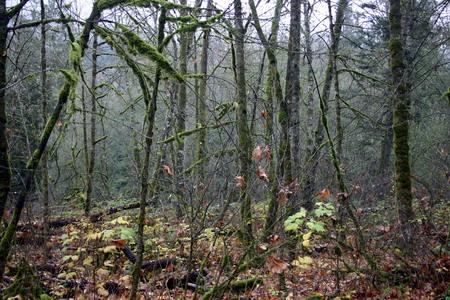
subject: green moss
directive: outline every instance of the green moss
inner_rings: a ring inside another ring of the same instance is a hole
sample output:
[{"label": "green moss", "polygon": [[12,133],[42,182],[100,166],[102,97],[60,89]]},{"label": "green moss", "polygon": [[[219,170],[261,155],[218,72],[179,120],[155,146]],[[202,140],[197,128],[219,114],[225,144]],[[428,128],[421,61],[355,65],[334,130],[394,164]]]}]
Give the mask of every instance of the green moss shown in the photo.
[{"label": "green moss", "polygon": [[69,58],[69,62],[73,63],[78,66],[79,66],[81,62],[82,52],[83,52],[82,49],[81,45],[77,42],[70,42],[70,49]]},{"label": "green moss", "polygon": [[40,283],[38,278],[35,274],[32,268],[26,263],[22,262],[19,266],[18,272],[14,281],[9,287],[4,290],[2,295],[2,299],[8,299],[12,297],[20,296],[22,300],[23,299],[39,299],[42,295],[49,296],[44,294],[44,291]]},{"label": "green moss", "polygon": [[254,289],[257,285],[263,284],[263,280],[259,277],[255,277],[255,278],[239,280],[238,281],[232,282],[227,285],[220,285],[216,286],[204,294],[202,298],[200,299],[203,300],[210,299],[216,296],[228,291],[232,292],[236,294],[241,294],[246,291]]},{"label": "green moss", "polygon": [[98,10],[102,11],[106,9],[110,9],[122,3],[128,2],[124,0],[100,0],[97,2],[97,6]]},{"label": "green moss", "polygon": [[193,8],[179,4],[167,1],[159,0],[137,0],[133,1],[127,1],[126,5],[130,6],[147,7],[154,6],[158,8],[164,7],[164,8],[168,10],[173,9],[193,9]]},{"label": "green moss", "polygon": [[124,36],[128,41],[130,46],[134,48],[139,53],[145,56],[156,63],[161,69],[168,73],[182,83],[184,81],[183,77],[177,73],[177,72],[172,66],[170,62],[154,47],[146,43],[136,34],[124,26],[120,25],[119,27],[122,29]]},{"label": "green moss", "polygon": [[278,121],[280,124],[287,121],[287,112],[283,110],[280,110],[278,114]]},{"label": "green moss", "polygon": [[28,169],[32,169],[36,166],[38,165],[41,156],[40,154],[40,150],[38,149],[36,149],[33,154],[32,156],[27,163],[26,168]]},{"label": "green moss", "polygon": [[223,16],[223,13],[221,13],[208,18],[205,20],[200,20],[193,17],[190,18],[194,20],[194,21],[190,23],[184,25],[179,28],[165,37],[161,45],[163,48],[167,46],[170,41],[172,40],[175,35],[180,34],[191,33],[195,32],[198,28],[208,28],[219,19]]}]

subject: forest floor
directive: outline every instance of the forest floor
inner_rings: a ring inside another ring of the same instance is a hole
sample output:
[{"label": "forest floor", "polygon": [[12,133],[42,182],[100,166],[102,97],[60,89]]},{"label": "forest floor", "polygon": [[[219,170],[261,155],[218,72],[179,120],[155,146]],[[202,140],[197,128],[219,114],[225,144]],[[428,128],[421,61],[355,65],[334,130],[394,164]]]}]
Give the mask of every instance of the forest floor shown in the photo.
[{"label": "forest floor", "polygon": [[[423,225],[420,229],[420,239],[426,242],[428,250],[421,249],[414,256],[407,256],[393,246],[396,230],[391,226],[374,225],[370,228],[372,237],[365,247],[365,253],[357,250],[355,234],[347,235],[339,248],[332,238],[333,232],[307,237],[308,242],[300,242],[291,254],[296,257],[291,260],[284,244],[288,237],[274,234],[266,242],[255,244],[256,256],[265,257],[247,268],[241,268],[247,256],[235,225],[221,221],[215,224],[206,220],[193,222],[172,218],[159,218],[155,216],[145,219],[145,260],[147,267],[141,271],[140,299],[199,299],[208,291],[221,284],[228,287],[216,292],[213,299],[450,299],[450,254],[448,246],[448,225],[432,228]],[[49,237],[44,240],[42,223],[32,222],[23,225],[17,234],[16,244],[1,287],[7,299],[24,299],[36,297],[41,293],[40,299],[127,299],[130,290],[136,237],[135,228],[137,217],[125,211],[92,223],[88,218],[80,217],[74,223],[58,228],[53,228]],[[256,217],[255,228],[263,228],[260,223]],[[20,288],[13,284],[20,282]],[[210,228],[204,224],[213,224]],[[270,255],[263,254],[270,250]]]}]

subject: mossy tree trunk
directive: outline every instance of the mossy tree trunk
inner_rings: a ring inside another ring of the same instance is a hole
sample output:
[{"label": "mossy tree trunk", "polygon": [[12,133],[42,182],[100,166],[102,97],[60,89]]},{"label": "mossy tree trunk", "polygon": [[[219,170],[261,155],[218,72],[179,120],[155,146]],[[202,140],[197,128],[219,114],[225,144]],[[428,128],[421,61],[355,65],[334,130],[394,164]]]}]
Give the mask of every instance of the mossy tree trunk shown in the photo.
[{"label": "mossy tree trunk", "polygon": [[303,168],[303,174],[301,182],[302,184],[302,206],[309,210],[312,208],[312,199],[315,188],[315,181],[311,174],[315,174],[315,170],[317,162],[314,158],[314,153],[315,149],[314,144],[314,125],[315,127],[314,118],[314,111],[313,107],[314,97],[314,72],[312,64],[313,57],[312,48],[312,42],[310,26],[310,18],[312,11],[312,6],[310,5],[308,0],[302,0],[303,4],[305,52],[304,58],[308,71],[306,77],[307,86],[304,103],[305,103],[306,117],[305,121],[307,130],[306,145],[306,151],[305,162]]},{"label": "mossy tree trunk", "polygon": [[[65,77],[65,81],[60,91],[56,105],[42,132],[37,149],[34,151],[27,164],[27,168],[28,172],[24,181],[24,187],[21,191],[15,204],[11,219],[5,232],[0,241],[0,280],[2,279],[14,234],[18,223],[26,200],[31,190],[35,173],[46,147],[52,132],[63,109],[70,97],[70,93],[76,84],[76,79],[75,70],[79,68],[78,63],[79,63],[87,46],[87,42],[94,25],[94,20],[100,16],[102,10],[111,8],[119,4],[121,0],[107,2],[95,2],[91,13],[85,23],[80,39],[73,41],[74,45],[79,51],[72,53],[75,57],[74,64],[74,68],[70,71],[62,71]],[[24,0],[10,9],[5,14],[5,10],[2,11],[1,7],[5,8],[4,1],[0,1],[0,21],[4,22],[4,18],[9,19],[16,15],[28,0]],[[7,79],[1,75],[2,62],[0,59],[0,83],[7,83],[1,80],[2,78]],[[0,26],[0,47],[2,42],[2,27],[5,31],[7,27]],[[0,107],[0,117],[2,107],[4,109],[4,97],[2,101],[0,93],[0,103],[3,103]],[[7,22],[0,24],[7,26]],[[7,31],[4,36],[6,42]],[[6,66],[6,60],[3,65]]]},{"label": "mossy tree trunk", "polygon": [[389,46],[391,63],[392,81],[394,90],[393,97],[393,141],[395,162],[394,167],[395,179],[395,198],[397,203],[398,213],[398,217],[401,224],[400,246],[407,251],[411,250],[413,237],[413,226],[412,222],[414,217],[412,205],[411,177],[409,160],[408,125],[408,113],[407,84],[405,81],[405,75],[406,68],[404,60],[404,52],[402,40],[402,2],[399,0],[390,0],[389,13],[390,35]]},{"label": "mossy tree trunk", "polygon": [[[207,85],[208,59],[210,28],[204,28],[203,33],[202,46],[200,64],[200,73],[202,77],[199,82],[197,103],[196,112],[197,119],[196,122],[196,126],[201,128],[206,127],[207,101],[206,89]],[[197,176],[196,181],[199,186],[205,184],[205,160],[207,160],[207,147],[206,130],[200,130],[197,135],[196,161],[199,162],[197,168]],[[208,0],[207,7],[206,18],[211,17],[211,9],[212,1]]]},{"label": "mossy tree trunk", "polygon": [[[301,91],[300,82],[300,43],[301,21],[301,9],[300,0],[292,0],[290,10],[290,24],[289,31],[288,56],[286,74],[285,101],[286,101],[288,116],[289,135],[292,161],[290,164],[292,171],[287,171],[285,178],[280,178],[280,180],[290,183],[299,176],[300,164],[300,95]],[[289,198],[288,214],[294,214],[298,206],[298,194],[295,188]],[[280,143],[284,143],[283,139]],[[287,174],[291,177],[289,178]]]},{"label": "mossy tree trunk", "polygon": [[[254,1],[250,0],[249,2],[255,27],[257,31],[260,40],[264,47],[267,54],[268,62],[268,66],[266,84],[265,113],[265,137],[266,143],[271,149],[273,146],[274,124],[274,107],[276,103],[280,103],[283,99],[283,93],[281,85],[277,59],[275,52],[277,41],[282,5],[282,0],[277,0],[271,27],[270,39],[268,40],[262,30]],[[267,239],[273,231],[276,224],[279,204],[275,197],[278,190],[278,181],[274,158],[268,162],[267,172],[269,179],[269,188],[267,194],[269,205],[268,212],[264,226],[263,239]]]},{"label": "mossy tree trunk", "polygon": [[[185,180],[183,174],[184,167],[185,149],[184,139],[178,138],[176,140],[176,159],[174,171],[177,197],[177,216],[182,217],[182,206],[184,194],[183,192],[185,188]],[[176,118],[175,135],[176,135],[180,132],[184,132],[186,128],[186,124],[187,86],[187,82],[180,82],[178,85],[178,101]],[[189,33],[181,33],[180,36],[179,65],[179,73],[182,77],[188,73],[187,64],[191,34]],[[181,10],[181,16],[187,16],[187,10]],[[179,4],[187,5],[187,0],[181,0]]]},{"label": "mossy tree trunk", "polygon": [[[329,9],[330,20],[331,42],[328,57],[328,63],[325,72],[325,76],[321,94],[319,96],[321,103],[321,114],[322,116],[317,125],[314,141],[314,146],[312,147],[311,156],[308,160],[306,167],[309,179],[304,182],[303,189],[303,198],[308,208],[312,208],[311,200],[313,197],[315,192],[313,189],[316,185],[310,181],[314,181],[316,176],[318,160],[320,156],[320,152],[325,133],[323,122],[323,118],[327,118],[329,107],[329,102],[334,72],[334,59],[338,52],[345,10],[348,5],[348,0],[339,0],[337,9],[335,22],[332,21],[331,9]],[[313,62],[309,61],[310,65]]]},{"label": "mossy tree trunk", "polygon": [[[47,121],[47,62],[47,52],[46,45],[47,41],[46,34],[46,24],[42,21],[41,28],[41,84],[40,84],[42,119],[43,129]],[[48,163],[48,159],[47,152],[44,152],[42,159],[42,182],[43,194],[42,192],[44,209],[43,213],[44,229],[44,234],[45,238],[49,238],[49,184]],[[41,21],[46,20],[46,14],[44,1],[40,0],[41,17]],[[49,249],[46,245],[44,259],[47,259]]]},{"label": "mossy tree trunk", "polygon": [[98,41],[97,34],[94,34],[92,58],[91,87],[90,85],[91,103],[91,108],[90,131],[90,149],[88,158],[86,162],[87,166],[86,191],[85,207],[84,208],[86,216],[90,214],[92,203],[92,196],[94,181],[95,158],[96,156],[96,126],[97,118],[96,120],[97,103],[96,105],[97,98],[97,94],[96,90],[97,86],[97,61],[98,53],[97,55]]},{"label": "mossy tree trunk", "polygon": [[6,102],[6,88],[8,81],[6,71],[7,73],[8,49],[8,24],[21,10],[28,0],[22,0],[16,5],[8,9],[6,6],[6,0],[0,0],[0,216],[3,214],[8,198],[11,182],[11,172],[10,168],[8,144],[7,129]]},{"label": "mossy tree trunk", "polygon": [[238,104],[237,111],[237,140],[239,171],[239,175],[244,177],[246,184],[245,188],[240,189],[241,215],[242,229],[245,246],[250,247],[254,239],[252,231],[252,220],[250,191],[251,185],[251,160],[252,142],[247,119],[247,97],[246,88],[245,65],[244,39],[245,35],[245,30],[243,24],[242,4],[240,0],[235,0],[234,4],[235,12],[235,26],[234,30],[236,65],[235,64],[236,76],[237,95],[236,99]]},{"label": "mossy tree trunk", "polygon": [[[137,298],[137,294],[140,277],[140,271],[143,260],[144,248],[144,225],[146,210],[145,210],[148,195],[149,185],[149,170],[151,150],[153,142],[153,136],[155,119],[157,107],[157,101],[162,71],[160,65],[156,69],[153,90],[150,102],[147,103],[145,120],[147,124],[147,129],[145,135],[145,145],[144,158],[141,171],[141,183],[140,206],[138,221],[137,244],[137,255],[135,264],[133,270],[132,284],[129,299],[132,300]],[[157,37],[158,41],[158,52],[162,54],[162,44],[164,37],[164,30],[166,22],[166,10],[163,6],[160,11],[160,14],[158,22],[158,33]]]}]

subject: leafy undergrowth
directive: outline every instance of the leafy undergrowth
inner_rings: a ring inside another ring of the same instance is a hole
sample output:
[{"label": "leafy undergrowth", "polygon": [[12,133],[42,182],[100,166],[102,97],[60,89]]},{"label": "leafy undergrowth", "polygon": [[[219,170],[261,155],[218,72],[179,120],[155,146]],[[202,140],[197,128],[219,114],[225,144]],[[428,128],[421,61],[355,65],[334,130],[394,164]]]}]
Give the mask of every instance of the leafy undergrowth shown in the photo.
[{"label": "leafy undergrowth", "polygon": [[[252,264],[242,267],[249,257],[240,241],[240,234],[231,215],[219,222],[212,220],[189,223],[168,218],[146,218],[145,223],[145,261],[149,266],[141,272],[140,299],[199,299],[214,287],[223,287],[210,298],[219,299],[449,299],[450,267],[450,255],[442,244],[449,239],[442,240],[445,230],[431,230],[425,226],[421,227],[421,238],[427,241],[429,249],[413,257],[408,257],[391,245],[397,230],[388,226],[368,226],[373,237],[367,244],[364,253],[358,250],[354,233],[348,234],[337,244],[336,239],[337,234],[333,206],[320,202],[311,216],[303,209],[285,220],[284,229],[293,234],[285,236],[273,234],[264,242],[255,243]],[[2,287],[5,297],[13,296],[17,299],[37,298],[48,299],[72,298],[77,299],[126,299],[130,291],[136,235],[135,231],[136,217],[123,214],[94,223],[80,217],[78,222],[54,230],[44,245],[40,244],[42,233],[41,225],[29,226],[18,234],[17,244]],[[287,251],[294,240],[298,243],[295,250]],[[264,227],[256,221],[255,228]],[[205,228],[204,223],[213,225]]]}]

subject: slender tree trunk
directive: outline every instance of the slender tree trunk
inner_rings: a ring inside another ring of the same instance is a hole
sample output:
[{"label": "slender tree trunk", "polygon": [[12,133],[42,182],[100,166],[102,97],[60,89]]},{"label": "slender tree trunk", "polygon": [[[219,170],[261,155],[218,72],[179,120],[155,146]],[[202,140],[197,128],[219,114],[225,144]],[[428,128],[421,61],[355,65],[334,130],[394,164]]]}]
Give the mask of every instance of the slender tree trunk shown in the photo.
[{"label": "slender tree trunk", "polygon": [[11,174],[9,158],[7,131],[6,100],[6,90],[7,80],[6,76],[7,60],[7,43],[8,31],[7,27],[10,20],[6,10],[6,0],[0,0],[0,215],[2,215],[6,206],[11,183]]},{"label": "slender tree trunk", "polygon": [[94,34],[93,48],[92,57],[92,62],[91,85],[90,89],[91,95],[91,117],[90,124],[90,149],[88,161],[86,191],[85,214],[88,215],[90,214],[92,203],[92,195],[94,179],[95,160],[96,152],[96,126],[97,118],[96,120],[97,104],[96,105],[97,98],[97,94],[96,90],[97,82],[97,61],[98,53],[97,55],[98,41],[97,34]]},{"label": "slender tree trunk", "polygon": [[[328,61],[325,73],[325,77],[321,95],[319,97],[323,105],[321,109],[322,118],[327,117],[329,105],[328,106],[333,78],[334,62],[334,58],[339,47],[342,26],[344,19],[344,14],[345,10],[348,5],[348,0],[339,0],[336,15],[336,22],[330,21],[331,39],[331,44],[328,56]],[[325,133],[322,120],[319,120],[317,126],[311,160],[311,168],[309,174],[310,180],[315,180],[317,169],[317,165]],[[310,189],[316,185],[310,182],[306,182],[303,190],[304,194],[304,201],[310,202],[314,194],[314,190]],[[331,20],[331,7],[329,3],[329,14]]]},{"label": "slender tree trunk", "polygon": [[[151,100],[147,105],[146,110],[146,116],[147,128],[145,136],[145,143],[144,160],[142,165],[141,180],[140,210],[138,220],[137,245],[138,250],[136,260],[133,271],[132,285],[130,293],[129,299],[133,300],[137,298],[137,293],[140,277],[140,271],[143,259],[144,249],[144,224],[146,209],[145,209],[147,200],[149,185],[149,170],[151,149],[153,142],[153,136],[159,86],[162,72],[160,67],[157,67],[155,75],[154,85]],[[164,29],[166,21],[166,9],[162,6],[158,23],[158,51],[162,53],[161,45],[164,38]]]},{"label": "slender tree trunk", "polygon": [[[185,150],[184,147],[184,139],[177,138],[176,143],[176,165],[174,169],[176,178],[175,180],[177,195],[177,216],[182,217],[182,206],[184,194],[183,192],[185,188],[185,179],[183,175]],[[187,86],[187,82],[180,82],[178,85],[178,102],[176,119],[175,135],[186,130],[186,122]],[[187,74],[187,62],[191,37],[190,33],[182,33],[180,36],[179,68],[179,73],[182,77]],[[185,16],[188,14],[186,10],[181,10],[181,16]],[[187,0],[182,0],[179,4],[187,5]]]},{"label": "slender tree trunk", "polygon": [[[206,99],[206,95],[208,64],[208,57],[209,43],[210,29],[206,27],[203,31],[203,40],[201,53],[200,66],[200,73],[202,77],[199,83],[198,97],[197,106],[197,123],[196,121],[197,126],[201,128],[206,126],[206,116],[207,110]],[[206,130],[200,130],[197,135],[196,162],[204,162],[207,158],[207,149]],[[197,169],[197,184],[204,184],[205,180],[205,163],[199,163]],[[212,1],[208,0],[206,18],[209,18],[211,15],[211,9]]]},{"label": "slender tree trunk", "polygon": [[389,46],[391,62],[392,81],[394,89],[393,100],[393,139],[395,162],[394,166],[395,178],[395,196],[397,203],[399,220],[401,223],[401,232],[400,243],[405,251],[410,251],[413,244],[413,223],[414,215],[412,206],[411,176],[409,163],[408,122],[408,111],[407,84],[405,81],[405,74],[406,68],[404,60],[404,52],[402,40],[402,15],[401,8],[402,4],[400,0],[390,0],[389,16],[390,30],[390,37]]},{"label": "slender tree trunk", "polygon": [[235,44],[236,66],[237,103],[238,104],[237,111],[238,158],[239,164],[239,176],[243,176],[247,187],[240,189],[241,215],[242,228],[244,239],[243,241],[246,247],[250,247],[253,240],[252,226],[251,199],[249,194],[251,181],[251,159],[252,143],[247,120],[247,97],[246,88],[245,65],[244,39],[245,35],[245,30],[243,24],[242,4],[240,0],[235,0],[234,4],[235,12]]},{"label": "slender tree trunk", "polygon": [[307,77],[307,86],[305,103],[307,132],[306,145],[306,153],[305,162],[303,168],[303,176],[301,181],[302,185],[302,203],[305,208],[309,210],[312,208],[312,199],[315,188],[315,181],[314,179],[317,162],[314,158],[315,157],[314,153],[315,149],[314,144],[314,112],[313,108],[314,94],[314,72],[312,64],[313,57],[312,52],[312,43],[310,25],[310,17],[312,10],[312,8],[307,0],[302,0],[304,9],[304,25],[305,47],[305,61],[308,68]]},{"label": "slender tree trunk", "polygon": [[[65,73],[65,81],[58,96],[58,100],[51,116],[47,122],[41,136],[38,147],[33,153],[27,164],[28,173],[24,181],[24,187],[19,195],[14,208],[11,220],[0,242],[0,281],[2,280],[13,237],[23,208],[26,200],[31,189],[34,176],[43,154],[46,148],[49,139],[63,108],[68,101],[71,89],[75,87],[76,83],[75,72],[75,68],[70,71]],[[95,2],[91,13],[85,24],[82,35],[78,41],[81,51],[81,58],[87,45],[90,33],[93,27],[93,23],[96,18],[100,16],[102,10],[114,7],[121,1],[110,3],[105,3],[99,8],[98,3]],[[4,10],[2,14],[2,6],[4,9],[4,1],[0,0],[0,49],[2,44],[2,29],[6,30],[7,21],[4,28],[3,25]],[[26,4],[28,0],[24,0],[8,11],[8,18],[10,18],[19,12],[22,7]],[[0,119],[3,112],[1,109],[4,108],[4,96],[2,103],[1,91],[0,93]],[[0,88],[2,82],[7,83],[2,80],[2,61],[0,58]],[[0,89],[2,92],[5,89]]]},{"label": "slender tree trunk", "polygon": [[[291,178],[286,177],[284,180],[290,183],[301,174],[293,173],[300,171],[300,124],[300,95],[301,91],[300,84],[300,47],[301,15],[301,9],[300,0],[291,0],[291,6],[288,53],[286,76],[285,101],[286,101],[288,117],[288,129],[291,142],[292,171],[289,171]],[[288,214],[294,214],[298,207],[298,195],[297,191],[293,191],[293,194],[289,197]]]},{"label": "slender tree trunk", "polygon": [[[265,115],[266,123],[265,133],[266,145],[273,148],[274,122],[274,103],[280,103],[283,99],[283,93],[280,81],[280,76],[277,65],[277,58],[275,52],[278,34],[282,5],[282,0],[277,0],[273,19],[272,23],[270,39],[268,41],[265,35],[260,24],[259,19],[254,1],[250,0],[249,2],[255,27],[257,31],[260,41],[264,45],[268,60],[268,67],[266,83]],[[268,212],[264,228],[263,238],[267,239],[269,235],[273,232],[277,219],[279,203],[276,199],[276,194],[278,191],[278,180],[276,172],[275,162],[273,159],[268,162],[267,171],[269,179],[269,186],[267,196],[269,204]]]},{"label": "slender tree trunk", "polygon": [[[44,22],[41,25],[41,99],[42,121],[43,125],[42,128],[44,128],[47,121],[47,73],[46,68],[47,70],[46,37],[46,27]],[[47,239],[49,236],[49,183],[48,164],[48,160],[47,151],[43,153],[42,162],[42,174],[43,196],[43,202],[44,210],[43,214],[44,228],[44,237]],[[46,19],[45,6],[44,1],[42,0],[40,1],[41,13],[41,21]],[[49,249],[45,245],[45,259],[47,259]]]}]

